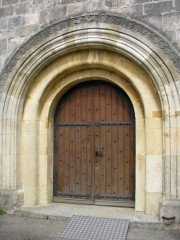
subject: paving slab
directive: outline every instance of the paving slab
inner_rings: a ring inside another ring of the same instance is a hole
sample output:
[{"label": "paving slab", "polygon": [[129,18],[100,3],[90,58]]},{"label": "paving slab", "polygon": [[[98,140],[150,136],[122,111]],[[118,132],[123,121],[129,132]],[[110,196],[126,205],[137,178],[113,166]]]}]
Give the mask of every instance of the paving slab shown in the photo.
[{"label": "paving slab", "polygon": [[[60,237],[61,232],[67,223],[69,218],[55,219],[45,219],[26,217],[22,217],[14,215],[9,215],[8,214],[0,216],[0,240],[68,240],[65,238]],[[128,230],[127,239],[128,240],[180,240],[180,231],[170,230],[172,231],[153,229],[135,228],[130,226]],[[68,239],[71,240],[73,239]]]}]

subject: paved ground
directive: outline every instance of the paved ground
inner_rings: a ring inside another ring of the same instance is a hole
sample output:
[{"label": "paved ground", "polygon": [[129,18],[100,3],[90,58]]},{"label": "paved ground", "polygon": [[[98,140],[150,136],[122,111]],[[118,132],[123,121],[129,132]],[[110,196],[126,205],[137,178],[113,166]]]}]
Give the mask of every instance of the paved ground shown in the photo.
[{"label": "paved ground", "polygon": [[[13,215],[6,215],[8,214],[0,216],[0,240],[65,240],[59,237],[61,232],[67,221],[67,219],[57,220],[42,219],[26,217],[21,217]],[[127,236],[127,240],[180,240],[180,231],[170,231],[160,230],[146,229],[134,228],[130,227]]]}]

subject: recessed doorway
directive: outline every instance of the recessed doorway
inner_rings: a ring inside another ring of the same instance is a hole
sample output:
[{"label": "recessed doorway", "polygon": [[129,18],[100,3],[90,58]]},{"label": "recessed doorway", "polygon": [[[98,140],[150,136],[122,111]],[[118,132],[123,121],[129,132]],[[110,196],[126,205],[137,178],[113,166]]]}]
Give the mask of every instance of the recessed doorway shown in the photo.
[{"label": "recessed doorway", "polygon": [[60,100],[55,111],[54,124],[54,201],[63,202],[71,202],[75,203],[80,202],[91,204],[125,206],[133,207],[135,198],[135,119],[133,107],[129,98],[125,92],[116,86],[104,81],[92,81],[79,84],[67,91]]}]

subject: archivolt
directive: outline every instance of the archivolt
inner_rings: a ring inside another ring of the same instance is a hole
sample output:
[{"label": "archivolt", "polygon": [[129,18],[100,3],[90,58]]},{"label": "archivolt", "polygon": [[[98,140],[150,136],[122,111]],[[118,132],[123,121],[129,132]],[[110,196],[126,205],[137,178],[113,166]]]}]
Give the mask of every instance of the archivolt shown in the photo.
[{"label": "archivolt", "polygon": [[[178,53],[165,39],[150,28],[139,22],[129,19],[122,18],[113,14],[100,14],[97,13],[64,20],[41,31],[24,44],[16,53],[5,68],[1,76],[2,81],[4,81],[4,87],[1,98],[1,120],[2,136],[1,140],[2,152],[2,167],[3,176],[1,180],[3,188],[16,188],[21,185],[20,174],[14,171],[19,163],[18,158],[17,138],[19,129],[18,127],[19,121],[22,115],[24,103],[27,98],[27,91],[33,85],[34,81],[38,81],[36,76],[51,63],[73,52],[77,52],[84,49],[102,49],[110,51],[112,56],[110,69],[107,63],[105,68],[113,72],[124,75],[122,76],[128,79],[128,69],[121,71],[121,62],[119,62],[119,68],[113,68],[113,54],[123,55],[141,67],[149,76],[149,80],[152,84],[159,97],[164,120],[163,131],[163,148],[165,160],[165,169],[169,169],[165,172],[164,183],[164,195],[174,197],[177,195],[176,182],[176,158],[178,154],[173,138],[178,136],[174,131],[176,128],[179,112],[179,100],[180,102],[178,87],[180,80],[179,76]],[[91,64],[96,67],[96,60],[93,55],[92,58],[87,59],[87,64]],[[76,64],[68,70],[73,72],[76,68]],[[61,76],[67,73],[63,69],[63,63],[62,68]],[[81,59],[75,59],[75,63],[81,62]],[[68,61],[65,68],[68,69]],[[86,64],[82,67],[86,70]],[[6,160],[9,155],[8,164]],[[3,170],[3,165],[7,168]],[[97,58],[97,65],[99,61]],[[131,83],[133,86],[133,79]]]}]

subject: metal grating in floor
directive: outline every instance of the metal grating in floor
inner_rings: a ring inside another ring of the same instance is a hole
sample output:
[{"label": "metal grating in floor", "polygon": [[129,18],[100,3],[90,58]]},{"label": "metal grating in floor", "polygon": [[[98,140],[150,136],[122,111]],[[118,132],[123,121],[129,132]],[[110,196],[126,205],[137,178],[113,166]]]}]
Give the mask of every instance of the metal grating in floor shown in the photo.
[{"label": "metal grating in floor", "polygon": [[62,232],[60,236],[68,239],[85,240],[125,240],[126,238],[127,233],[129,224],[129,220],[122,219],[102,218],[96,217],[82,216],[78,216],[74,215],[76,216],[72,216],[70,220],[65,227]]}]

